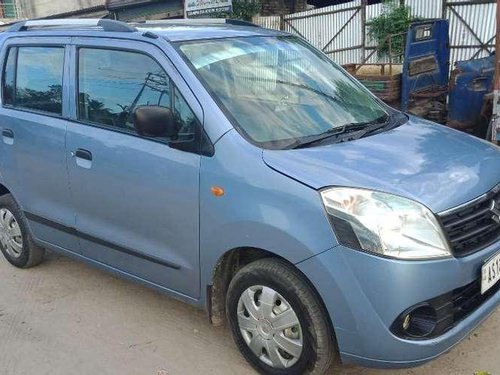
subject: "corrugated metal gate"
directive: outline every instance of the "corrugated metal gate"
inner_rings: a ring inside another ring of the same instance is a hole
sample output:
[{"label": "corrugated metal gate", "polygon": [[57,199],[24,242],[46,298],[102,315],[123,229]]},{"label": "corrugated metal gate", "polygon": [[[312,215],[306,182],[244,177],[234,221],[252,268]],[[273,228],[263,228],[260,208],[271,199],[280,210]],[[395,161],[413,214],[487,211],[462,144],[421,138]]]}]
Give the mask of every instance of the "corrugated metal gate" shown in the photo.
[{"label": "corrugated metal gate", "polygon": [[300,36],[307,40],[313,45],[324,52],[335,61],[341,64],[345,64],[353,62],[360,62],[365,54],[365,48],[368,44],[365,30],[367,13],[373,6],[366,6],[366,0],[355,0],[347,3],[330,6],[302,12],[281,16],[258,17],[254,18],[254,22],[264,27],[286,31]]},{"label": "corrugated metal gate", "polygon": [[362,50],[364,46],[364,36],[359,26],[364,23],[363,19],[366,15],[366,8],[361,0],[357,0],[347,3],[284,16],[280,25],[282,30],[297,34],[308,40],[313,45],[327,54],[334,60],[342,64],[359,60],[363,54]]},{"label": "corrugated metal gate", "polygon": [[[264,27],[282,30],[299,35],[327,54],[335,61],[341,64],[356,63],[362,62],[376,46],[375,42],[370,40],[368,33],[370,20],[382,13],[382,4],[366,5],[366,0],[355,0],[347,3],[307,11],[283,16],[255,17],[254,22]],[[458,61],[487,56],[494,49],[496,25],[495,15],[496,9],[496,0],[404,0],[403,3],[410,6],[412,15],[423,18],[448,18],[450,25],[451,68]],[[368,62],[376,62],[377,58],[375,53]]]},{"label": "corrugated metal gate", "polygon": [[496,19],[495,17],[496,11],[496,0],[487,0],[477,1],[463,0],[459,1],[455,0],[446,0],[443,9],[442,17],[448,19],[450,23],[450,40],[451,58],[452,62],[472,59],[489,56],[495,50]]}]

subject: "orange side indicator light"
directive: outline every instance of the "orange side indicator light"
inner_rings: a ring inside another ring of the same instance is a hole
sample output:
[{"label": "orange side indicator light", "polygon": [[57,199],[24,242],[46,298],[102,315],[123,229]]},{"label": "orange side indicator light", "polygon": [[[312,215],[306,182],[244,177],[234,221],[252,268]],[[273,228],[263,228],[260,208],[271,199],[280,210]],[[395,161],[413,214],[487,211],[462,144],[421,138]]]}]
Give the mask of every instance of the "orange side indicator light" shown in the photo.
[{"label": "orange side indicator light", "polygon": [[220,197],[224,195],[224,193],[225,193],[223,188],[219,186],[212,186],[211,189],[212,194],[217,197]]}]

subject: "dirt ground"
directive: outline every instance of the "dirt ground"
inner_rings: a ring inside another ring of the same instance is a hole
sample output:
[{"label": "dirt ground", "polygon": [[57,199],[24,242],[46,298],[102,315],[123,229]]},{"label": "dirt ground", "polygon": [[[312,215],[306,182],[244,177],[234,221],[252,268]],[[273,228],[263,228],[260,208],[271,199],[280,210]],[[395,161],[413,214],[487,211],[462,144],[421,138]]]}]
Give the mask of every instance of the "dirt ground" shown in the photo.
[{"label": "dirt ground", "polygon": [[[203,312],[141,286],[114,277],[95,269],[64,257],[49,255],[47,261],[40,266],[30,270],[18,270],[8,264],[2,257],[0,261],[0,375],[36,374],[41,375],[161,375],[192,374],[255,374],[235,349],[227,328],[211,328]],[[431,375],[438,374],[471,375],[480,370],[500,375],[500,308],[471,336],[447,354],[425,366],[415,369],[391,371],[373,370],[354,367],[343,367],[332,370],[332,374],[393,375]]]}]

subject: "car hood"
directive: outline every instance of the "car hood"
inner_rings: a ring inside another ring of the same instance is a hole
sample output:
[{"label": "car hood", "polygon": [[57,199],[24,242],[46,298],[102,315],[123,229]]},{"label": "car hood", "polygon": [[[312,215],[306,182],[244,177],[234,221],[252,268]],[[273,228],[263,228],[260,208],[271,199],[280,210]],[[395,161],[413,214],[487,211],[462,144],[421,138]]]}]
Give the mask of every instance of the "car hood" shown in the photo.
[{"label": "car hood", "polygon": [[331,186],[341,186],[365,188],[396,194],[421,202],[433,211],[438,212],[460,205],[488,191],[500,182],[500,148],[477,138],[440,125],[413,117],[406,124],[385,132],[348,142],[293,150],[263,150],[264,163],[275,170],[315,189]]}]

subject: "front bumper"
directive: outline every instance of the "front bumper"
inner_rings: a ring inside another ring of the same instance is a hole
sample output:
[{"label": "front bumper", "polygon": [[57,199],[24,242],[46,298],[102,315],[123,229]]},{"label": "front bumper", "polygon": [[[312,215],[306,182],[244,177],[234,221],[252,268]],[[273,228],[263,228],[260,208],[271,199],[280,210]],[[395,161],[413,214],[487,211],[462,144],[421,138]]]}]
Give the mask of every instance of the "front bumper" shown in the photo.
[{"label": "front bumper", "polygon": [[495,293],[466,317],[440,336],[431,339],[415,340],[404,339],[396,336],[390,330],[391,325],[403,311],[416,304],[436,297],[471,283],[479,278],[482,264],[500,250],[500,241],[468,257],[426,261],[403,261],[384,258],[339,246],[300,263],[296,266],[312,281],[323,300],[330,315],[343,363],[354,363],[369,367],[410,367],[424,363],[447,351],[465,337],[480,323],[495,310],[500,303],[500,292]]}]

